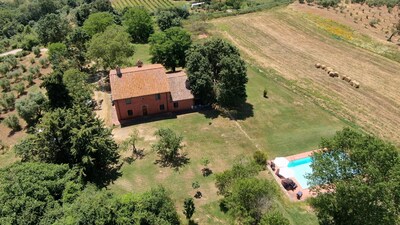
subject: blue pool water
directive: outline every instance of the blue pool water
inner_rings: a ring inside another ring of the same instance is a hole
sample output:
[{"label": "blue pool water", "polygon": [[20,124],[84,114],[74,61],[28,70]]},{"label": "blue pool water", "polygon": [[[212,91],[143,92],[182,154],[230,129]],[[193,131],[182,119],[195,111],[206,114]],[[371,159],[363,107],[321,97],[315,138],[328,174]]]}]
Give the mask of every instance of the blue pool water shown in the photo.
[{"label": "blue pool water", "polygon": [[298,182],[300,183],[301,187],[305,189],[309,187],[308,185],[308,181],[305,177],[305,175],[312,172],[310,165],[312,161],[311,157],[305,157],[307,158],[303,158],[295,160],[289,162],[288,167],[289,168],[291,168],[294,172],[295,177]]}]

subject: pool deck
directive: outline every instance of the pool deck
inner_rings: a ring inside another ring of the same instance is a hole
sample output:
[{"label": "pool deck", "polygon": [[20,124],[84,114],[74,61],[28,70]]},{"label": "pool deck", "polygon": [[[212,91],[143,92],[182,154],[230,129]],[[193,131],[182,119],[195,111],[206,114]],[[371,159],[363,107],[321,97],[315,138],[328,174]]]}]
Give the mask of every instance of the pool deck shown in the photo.
[{"label": "pool deck", "polygon": [[[303,201],[310,197],[312,197],[316,195],[316,194],[311,192],[308,188],[302,188],[298,181],[297,181],[295,177],[290,177],[297,185],[298,186],[295,190],[291,191],[292,190],[287,190],[282,186],[281,182],[282,178],[281,178],[276,174],[279,168],[280,167],[276,167],[274,172],[270,166],[270,162],[269,162],[267,167],[274,176],[275,179],[278,183],[283,192],[288,196],[291,201]],[[291,161],[311,156],[314,152],[318,151],[320,150],[313,150],[311,151],[305,152],[294,155],[284,157],[288,160]],[[296,195],[298,191],[302,191],[303,195],[300,200],[297,199],[297,195]]]}]

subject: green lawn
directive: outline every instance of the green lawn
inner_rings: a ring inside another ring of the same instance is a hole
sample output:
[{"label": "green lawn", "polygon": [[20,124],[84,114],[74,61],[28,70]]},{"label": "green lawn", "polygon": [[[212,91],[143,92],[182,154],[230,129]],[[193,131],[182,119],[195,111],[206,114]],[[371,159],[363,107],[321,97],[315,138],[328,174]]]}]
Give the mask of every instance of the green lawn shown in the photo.
[{"label": "green lawn", "polygon": [[[122,168],[123,175],[109,188],[117,193],[140,192],[159,185],[165,186],[171,193],[172,198],[176,201],[178,212],[182,212],[182,205],[184,198],[194,195],[195,191],[191,187],[192,182],[199,181],[204,198],[195,200],[197,210],[193,218],[200,224],[230,224],[229,217],[219,210],[218,201],[219,197],[216,193],[214,175],[205,178],[201,176],[201,158],[206,157],[211,160],[210,168],[216,173],[229,169],[233,162],[243,157],[250,156],[259,148],[267,152],[270,158],[281,155],[288,155],[316,149],[321,138],[331,136],[346,124],[297,94],[283,87],[273,80],[273,71],[266,73],[260,72],[254,67],[250,66],[248,73],[249,77],[248,90],[248,103],[253,107],[247,107],[246,113],[236,114],[242,119],[236,120],[244,130],[240,130],[235,122],[225,116],[210,112],[194,113],[179,116],[175,119],[168,119],[121,128],[115,131],[117,139],[123,137],[122,133],[127,134],[132,127],[137,128],[144,139],[139,145],[145,149],[146,157],[131,164],[126,163]],[[185,150],[191,162],[178,171],[168,168],[163,168],[154,163],[157,158],[156,154],[151,151],[151,144],[155,142],[154,134],[155,130],[162,127],[168,127],[184,136]],[[295,224],[317,224],[316,216],[307,211],[308,207],[306,203],[292,203],[284,198],[278,200],[276,206]],[[268,90],[269,95],[268,99],[263,98],[262,93],[265,86]],[[268,179],[272,179],[272,175],[264,171],[261,176]],[[249,139],[244,133],[248,133]]]},{"label": "green lawn", "polygon": [[148,44],[135,44],[135,52],[133,56],[129,59],[129,63],[132,65],[134,65],[136,64],[138,60],[140,60],[146,64],[152,63],[151,62],[151,57],[149,53],[150,45]]}]

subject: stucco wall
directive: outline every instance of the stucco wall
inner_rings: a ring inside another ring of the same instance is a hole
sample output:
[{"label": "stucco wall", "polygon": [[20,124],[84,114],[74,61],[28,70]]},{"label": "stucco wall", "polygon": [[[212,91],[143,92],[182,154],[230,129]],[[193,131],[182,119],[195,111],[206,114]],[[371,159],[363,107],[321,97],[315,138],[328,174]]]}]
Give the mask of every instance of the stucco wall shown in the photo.
[{"label": "stucco wall", "polygon": [[[171,100],[170,93],[161,93],[160,96],[161,98],[157,101],[155,95],[150,95],[139,97],[131,98],[131,104],[126,104],[126,99],[119,100],[115,100],[114,102],[117,114],[119,120],[126,120],[131,119],[137,117],[143,116],[143,106],[146,106],[148,115],[160,114],[160,113],[180,111],[185,110],[189,110],[194,104],[194,99],[187,100],[183,100],[178,102],[178,108],[174,108],[174,102]],[[131,116],[128,115],[128,110],[133,110],[133,115]],[[160,105],[164,104],[164,110],[160,110]]]}]

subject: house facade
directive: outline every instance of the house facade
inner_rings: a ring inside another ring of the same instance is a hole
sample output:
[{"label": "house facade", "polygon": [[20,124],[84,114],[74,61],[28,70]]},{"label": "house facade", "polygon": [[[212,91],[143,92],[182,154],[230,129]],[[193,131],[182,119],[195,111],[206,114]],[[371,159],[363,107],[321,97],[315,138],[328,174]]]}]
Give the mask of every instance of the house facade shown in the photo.
[{"label": "house facade", "polygon": [[174,112],[188,110],[192,109],[194,102],[194,98],[189,89],[187,83],[187,77],[184,71],[173,73],[167,73],[164,67],[159,64],[146,65],[113,70],[110,73],[111,96],[114,104],[117,116],[119,121],[128,120],[139,117],[164,113],[169,112]]}]

